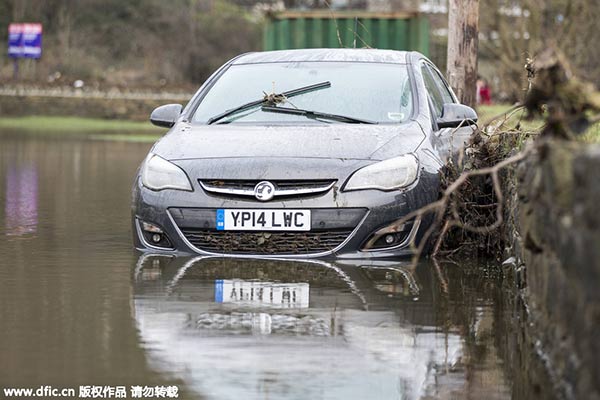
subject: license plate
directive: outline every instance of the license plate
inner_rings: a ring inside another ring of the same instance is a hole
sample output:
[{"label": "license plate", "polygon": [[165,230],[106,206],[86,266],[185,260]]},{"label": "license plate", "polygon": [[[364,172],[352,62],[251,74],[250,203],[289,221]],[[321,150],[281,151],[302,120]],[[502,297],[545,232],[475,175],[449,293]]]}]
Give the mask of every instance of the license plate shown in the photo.
[{"label": "license plate", "polygon": [[218,209],[216,216],[216,224],[217,230],[258,231],[310,231],[311,227],[311,210],[305,210],[247,209]]}]

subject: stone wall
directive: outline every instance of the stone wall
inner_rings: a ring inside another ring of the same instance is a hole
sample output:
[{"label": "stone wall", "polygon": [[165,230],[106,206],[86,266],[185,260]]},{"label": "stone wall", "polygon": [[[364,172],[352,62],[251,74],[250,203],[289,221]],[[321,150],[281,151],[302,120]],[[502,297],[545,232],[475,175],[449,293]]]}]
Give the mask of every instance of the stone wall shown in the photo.
[{"label": "stone wall", "polygon": [[516,269],[517,280],[524,291],[530,311],[530,317],[539,338],[536,348],[548,364],[561,386],[561,392],[568,398],[600,399],[600,287],[600,145],[591,145],[562,141],[549,141],[541,143],[535,154],[516,171],[516,189],[511,210],[514,217],[514,229],[509,232],[514,245],[513,249],[520,258]]}]

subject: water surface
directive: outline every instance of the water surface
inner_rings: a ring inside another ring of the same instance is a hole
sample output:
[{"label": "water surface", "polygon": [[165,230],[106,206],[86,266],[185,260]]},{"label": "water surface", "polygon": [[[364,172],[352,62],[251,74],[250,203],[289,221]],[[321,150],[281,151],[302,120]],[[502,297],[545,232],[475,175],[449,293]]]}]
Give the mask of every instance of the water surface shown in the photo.
[{"label": "water surface", "polygon": [[100,385],[178,385],[181,398],[236,399],[458,399],[469,398],[504,399],[549,398],[529,348],[521,309],[513,293],[504,287],[498,266],[467,262],[434,264],[425,262],[414,268],[403,262],[360,262],[233,260],[214,258],[177,258],[137,254],[131,249],[130,214],[131,183],[136,170],[151,145],[90,139],[30,137],[6,133],[0,136],[0,388],[17,387]]}]

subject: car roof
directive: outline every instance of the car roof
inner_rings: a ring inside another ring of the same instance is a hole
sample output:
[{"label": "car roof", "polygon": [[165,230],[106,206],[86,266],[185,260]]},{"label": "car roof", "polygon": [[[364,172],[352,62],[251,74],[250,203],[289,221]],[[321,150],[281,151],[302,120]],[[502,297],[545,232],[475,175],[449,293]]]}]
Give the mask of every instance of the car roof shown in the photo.
[{"label": "car roof", "polygon": [[383,63],[404,64],[408,63],[410,52],[392,50],[370,49],[321,49],[307,49],[285,50],[271,51],[248,53],[240,56],[233,60],[232,64],[236,65],[243,64],[283,62],[305,62],[310,61],[321,62],[325,61],[332,62],[366,62]]}]

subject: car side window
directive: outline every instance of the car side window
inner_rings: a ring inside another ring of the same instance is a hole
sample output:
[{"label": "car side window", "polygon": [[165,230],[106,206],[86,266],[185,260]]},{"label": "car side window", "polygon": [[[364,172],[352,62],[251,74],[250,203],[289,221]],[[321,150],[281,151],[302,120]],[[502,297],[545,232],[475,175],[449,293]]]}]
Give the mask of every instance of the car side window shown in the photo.
[{"label": "car side window", "polygon": [[447,84],[439,72],[434,68],[428,65],[428,69],[430,70],[431,74],[436,85],[441,94],[444,104],[451,103],[455,103],[454,98],[449,89]]},{"label": "car side window", "polygon": [[401,92],[400,102],[400,106],[401,114],[408,116],[411,111],[413,106],[412,101],[412,93],[410,85],[410,81],[407,79],[404,83]]},{"label": "car side window", "polygon": [[425,86],[432,104],[434,116],[435,118],[439,118],[441,116],[444,102],[443,98],[431,73],[431,72],[426,64],[421,64],[421,70]]}]

